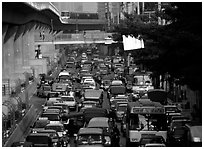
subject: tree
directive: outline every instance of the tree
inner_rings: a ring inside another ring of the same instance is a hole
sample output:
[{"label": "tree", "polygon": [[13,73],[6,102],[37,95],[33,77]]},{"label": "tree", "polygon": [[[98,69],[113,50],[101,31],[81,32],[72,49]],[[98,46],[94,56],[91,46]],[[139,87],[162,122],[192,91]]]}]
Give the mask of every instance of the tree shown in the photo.
[{"label": "tree", "polygon": [[140,34],[145,41],[145,49],[140,51],[136,53],[135,57],[137,57],[139,62],[146,63],[148,68],[160,74],[163,74],[167,72],[173,77],[180,79],[182,83],[189,85],[193,89],[201,89],[202,75],[202,67],[202,32],[202,3],[196,2],[175,2],[168,5],[161,11],[156,13],[155,15],[166,19],[172,23],[164,26],[160,26],[154,22],[152,23],[143,23],[141,16],[136,15],[136,13],[131,15],[125,14],[126,18],[122,23],[115,27],[116,34],[112,37],[116,40],[122,41],[122,35],[129,35],[131,34],[136,37]]}]

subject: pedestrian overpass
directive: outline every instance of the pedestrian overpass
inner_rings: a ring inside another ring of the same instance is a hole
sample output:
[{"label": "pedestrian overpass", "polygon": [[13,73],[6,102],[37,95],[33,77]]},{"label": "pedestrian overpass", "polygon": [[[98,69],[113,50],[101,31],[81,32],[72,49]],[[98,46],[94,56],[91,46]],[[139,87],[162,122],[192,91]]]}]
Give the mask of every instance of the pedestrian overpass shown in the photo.
[{"label": "pedestrian overpass", "polygon": [[54,44],[111,44],[116,42],[114,41],[113,41],[111,37],[112,37],[112,33],[108,33],[99,31],[91,31],[84,33],[68,34],[64,34],[62,33],[55,36],[53,36],[49,38],[41,39],[40,37],[36,36],[35,37],[35,45],[39,45]]}]

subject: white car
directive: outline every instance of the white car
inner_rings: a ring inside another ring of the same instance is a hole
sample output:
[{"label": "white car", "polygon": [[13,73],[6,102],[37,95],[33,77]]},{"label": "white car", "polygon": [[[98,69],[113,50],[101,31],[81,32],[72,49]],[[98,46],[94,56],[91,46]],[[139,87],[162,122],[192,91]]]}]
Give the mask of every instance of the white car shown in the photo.
[{"label": "white car", "polygon": [[75,97],[71,95],[69,96],[64,95],[60,97],[62,98],[60,99],[64,102],[63,103],[67,104],[70,109],[78,110],[77,109],[77,103]]},{"label": "white car", "polygon": [[87,83],[96,84],[94,79],[90,78],[85,78],[83,82],[83,83]]},{"label": "white car", "polygon": [[116,85],[120,85],[118,86],[123,85],[123,82],[120,80],[113,80],[111,83],[111,85],[115,86]]}]

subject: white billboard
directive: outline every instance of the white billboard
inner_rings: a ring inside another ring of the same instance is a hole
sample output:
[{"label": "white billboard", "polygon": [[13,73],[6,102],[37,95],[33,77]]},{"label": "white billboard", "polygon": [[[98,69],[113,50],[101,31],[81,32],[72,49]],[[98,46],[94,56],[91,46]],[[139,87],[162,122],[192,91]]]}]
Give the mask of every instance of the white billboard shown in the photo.
[{"label": "white billboard", "polygon": [[126,37],[125,35],[121,36],[123,37],[123,44],[125,52],[127,50],[132,50],[144,48],[144,43],[143,39],[140,39],[140,40],[137,38],[133,37],[129,35]]}]

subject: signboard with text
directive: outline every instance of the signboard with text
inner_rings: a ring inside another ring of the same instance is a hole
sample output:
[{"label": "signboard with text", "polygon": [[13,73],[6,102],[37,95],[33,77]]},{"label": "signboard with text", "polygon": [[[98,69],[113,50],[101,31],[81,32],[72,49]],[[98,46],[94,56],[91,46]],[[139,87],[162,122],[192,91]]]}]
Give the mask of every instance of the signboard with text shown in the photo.
[{"label": "signboard with text", "polygon": [[133,107],[131,111],[131,113],[138,114],[164,114],[165,112],[164,108],[160,107]]}]

